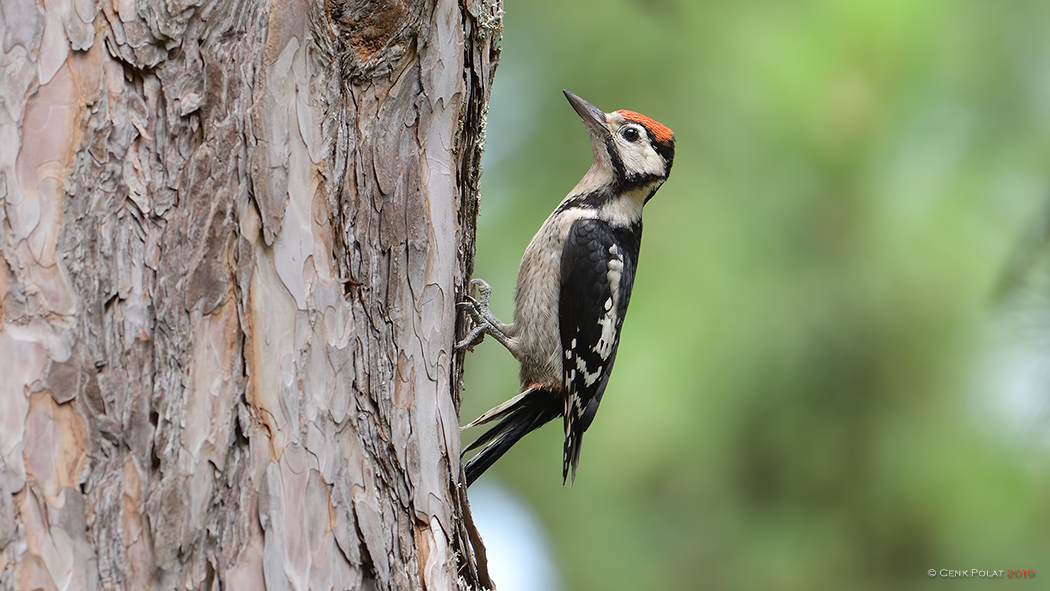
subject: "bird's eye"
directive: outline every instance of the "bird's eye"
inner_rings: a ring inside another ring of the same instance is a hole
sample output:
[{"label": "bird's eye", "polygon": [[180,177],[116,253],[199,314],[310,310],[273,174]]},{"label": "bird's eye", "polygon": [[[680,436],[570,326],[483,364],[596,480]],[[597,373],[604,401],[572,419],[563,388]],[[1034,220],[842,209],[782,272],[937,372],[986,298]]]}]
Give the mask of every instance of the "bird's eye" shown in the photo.
[{"label": "bird's eye", "polygon": [[633,127],[628,127],[622,132],[622,136],[629,142],[634,142],[638,140],[640,136],[638,130]]}]

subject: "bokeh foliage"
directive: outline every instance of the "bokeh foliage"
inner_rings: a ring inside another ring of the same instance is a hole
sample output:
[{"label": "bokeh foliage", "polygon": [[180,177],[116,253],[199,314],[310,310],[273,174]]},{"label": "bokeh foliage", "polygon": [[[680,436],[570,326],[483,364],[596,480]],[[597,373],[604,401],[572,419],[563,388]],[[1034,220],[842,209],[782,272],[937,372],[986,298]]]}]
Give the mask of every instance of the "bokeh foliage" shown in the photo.
[{"label": "bokeh foliage", "polygon": [[[927,578],[927,569],[1037,569],[1035,582],[964,581],[966,588],[1035,587],[1050,578],[1050,455],[1016,437],[999,437],[1011,425],[990,419],[973,386],[984,344],[984,328],[1007,262],[1050,196],[1050,4],[1044,0],[896,0],[780,1],[617,0],[601,2],[507,0],[503,52],[490,111],[476,273],[494,285],[494,312],[509,322],[517,263],[532,233],[590,164],[587,133],[559,91],[567,87],[604,109],[630,108],[652,116],[676,131],[677,157],[671,179],[647,207],[641,263],[614,376],[583,447],[580,473],[572,490],[560,484],[561,428],[552,425],[526,438],[487,475],[520,492],[544,520],[566,588],[574,591],[658,589],[946,589],[960,582]],[[467,420],[516,392],[516,363],[491,338],[468,357],[463,419]]]}]

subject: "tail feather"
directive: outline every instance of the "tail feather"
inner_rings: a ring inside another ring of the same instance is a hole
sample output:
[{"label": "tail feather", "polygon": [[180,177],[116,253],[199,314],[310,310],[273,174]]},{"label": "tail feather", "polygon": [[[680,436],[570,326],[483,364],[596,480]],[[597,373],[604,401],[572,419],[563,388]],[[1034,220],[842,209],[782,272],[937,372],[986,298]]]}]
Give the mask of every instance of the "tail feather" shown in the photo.
[{"label": "tail feather", "polygon": [[514,397],[487,411],[471,422],[461,428],[462,431],[478,425],[487,423],[491,421],[504,416],[513,410],[515,405],[528,394],[534,391],[530,389],[520,393]]},{"label": "tail feather", "polygon": [[[582,442],[583,431],[570,426],[566,433],[564,441],[563,462],[563,487],[567,480],[571,487],[574,483],[575,478],[580,458],[580,453]],[[571,469],[571,479],[569,476]]]},{"label": "tail feather", "polygon": [[535,388],[524,392],[513,399],[489,411],[467,426],[472,426],[500,418],[502,419],[465,449],[464,453],[484,445],[483,449],[464,465],[468,487],[472,483],[527,433],[560,416],[562,404],[560,398],[544,388]]}]

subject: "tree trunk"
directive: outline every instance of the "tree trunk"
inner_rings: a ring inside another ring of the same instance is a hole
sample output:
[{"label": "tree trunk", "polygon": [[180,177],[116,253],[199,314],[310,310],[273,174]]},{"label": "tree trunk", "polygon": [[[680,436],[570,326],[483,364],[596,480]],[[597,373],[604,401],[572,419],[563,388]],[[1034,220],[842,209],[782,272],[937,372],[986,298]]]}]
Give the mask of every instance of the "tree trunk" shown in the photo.
[{"label": "tree trunk", "polygon": [[0,589],[453,589],[488,585],[482,548],[470,525],[459,460],[458,397],[461,358],[453,353],[456,301],[471,270],[480,144],[501,19],[500,0],[212,0],[4,0],[0,6],[0,499]]}]

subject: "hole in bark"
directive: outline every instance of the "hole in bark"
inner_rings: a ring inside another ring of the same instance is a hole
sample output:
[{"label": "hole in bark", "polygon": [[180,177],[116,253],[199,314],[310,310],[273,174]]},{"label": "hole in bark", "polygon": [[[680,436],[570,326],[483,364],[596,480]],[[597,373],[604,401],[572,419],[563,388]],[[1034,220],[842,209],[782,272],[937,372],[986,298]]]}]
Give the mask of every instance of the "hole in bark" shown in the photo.
[{"label": "hole in bark", "polygon": [[209,589],[213,587],[213,583],[215,576],[216,572],[214,566],[210,561],[206,561],[205,566],[205,579],[200,587],[204,589]]},{"label": "hole in bark", "polygon": [[240,419],[236,416],[234,416],[233,421],[233,428],[234,440],[243,444],[245,444],[249,441],[244,431]]},{"label": "hole in bark", "polygon": [[158,472],[161,466],[161,462],[160,457],[157,455],[155,447],[151,453],[151,469]]},{"label": "hole in bark", "polygon": [[157,411],[151,410],[149,414],[149,420],[152,426],[155,428],[157,427],[159,420],[159,415]]}]

